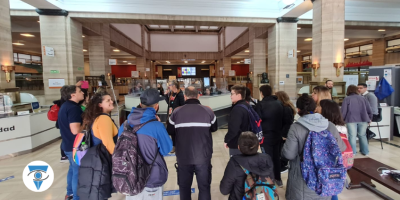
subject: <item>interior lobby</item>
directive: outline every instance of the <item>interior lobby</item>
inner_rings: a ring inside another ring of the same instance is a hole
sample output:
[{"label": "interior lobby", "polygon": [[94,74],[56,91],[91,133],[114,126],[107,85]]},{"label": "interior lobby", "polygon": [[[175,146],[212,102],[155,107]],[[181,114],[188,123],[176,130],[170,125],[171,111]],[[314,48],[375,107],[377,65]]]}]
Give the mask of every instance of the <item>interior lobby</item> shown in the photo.
[{"label": "interior lobby", "polygon": [[[153,0],[0,0],[0,200],[53,200],[65,198],[68,163],[60,162],[60,130],[55,127],[55,121],[50,121],[47,114],[54,101],[60,99],[60,88],[65,85],[73,85],[81,81],[87,83],[88,94],[93,94],[100,88],[106,89],[116,103],[110,117],[119,126],[126,120],[130,111],[140,103],[141,90],[151,88],[167,90],[169,81],[174,80],[179,82],[182,89],[193,85],[200,94],[200,102],[213,110],[218,120],[219,130],[211,134],[213,142],[211,196],[213,200],[228,199],[228,195],[220,194],[220,183],[230,157],[228,149],[223,146],[232,104],[230,88],[238,84],[249,88],[254,99],[261,100],[260,87],[269,84],[274,92],[285,91],[293,103],[304,93],[312,94],[312,88],[331,79],[335,84],[332,99],[340,105],[346,96],[346,87],[366,82],[369,91],[373,93],[382,79],[386,79],[394,90],[391,95],[380,101],[382,120],[378,123],[372,122],[369,129],[377,135],[368,142],[370,152],[366,157],[358,153],[354,159],[370,158],[394,169],[400,169],[400,78],[400,56],[400,0],[205,0],[201,1]],[[365,172],[365,176],[374,186],[344,189],[337,197],[342,200],[400,199],[400,183],[388,178],[381,182],[378,169]],[[25,187],[23,180],[23,169],[31,162],[39,160],[48,163],[54,171],[54,181],[50,188],[43,192],[33,192]],[[168,169],[168,181],[163,185],[164,200],[180,200],[175,154],[171,153],[164,158]],[[163,100],[159,105],[158,114],[164,125],[168,119],[168,104]],[[282,173],[283,188],[278,188],[279,199],[285,200],[288,173]],[[194,177],[192,199],[197,200],[199,191]],[[124,194],[114,193],[110,200],[125,200]]]}]

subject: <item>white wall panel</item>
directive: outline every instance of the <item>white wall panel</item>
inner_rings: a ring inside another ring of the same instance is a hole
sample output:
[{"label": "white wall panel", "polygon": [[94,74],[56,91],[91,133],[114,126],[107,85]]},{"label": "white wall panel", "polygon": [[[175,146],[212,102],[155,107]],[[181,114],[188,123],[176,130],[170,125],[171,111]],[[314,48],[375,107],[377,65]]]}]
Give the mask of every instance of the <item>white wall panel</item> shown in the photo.
[{"label": "white wall panel", "polygon": [[183,34],[151,34],[151,51],[156,51],[168,52],[166,51],[175,52],[218,52],[218,35],[205,35]]},{"label": "white wall panel", "polygon": [[137,24],[111,24],[115,27],[120,31],[126,35],[134,41],[140,45],[142,45],[141,36],[141,26]]},{"label": "white wall panel", "polygon": [[225,30],[226,43],[224,44],[227,46],[236,38],[248,28],[249,27],[226,27]]}]

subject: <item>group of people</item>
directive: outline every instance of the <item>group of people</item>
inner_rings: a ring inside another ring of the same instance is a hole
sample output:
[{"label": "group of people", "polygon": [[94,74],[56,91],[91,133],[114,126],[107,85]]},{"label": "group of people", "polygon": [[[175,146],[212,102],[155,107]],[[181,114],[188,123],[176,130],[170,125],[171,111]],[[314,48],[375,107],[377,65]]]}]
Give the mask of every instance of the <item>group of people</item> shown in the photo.
[{"label": "group of people", "polygon": [[[338,133],[347,133],[355,155],[356,151],[355,137],[359,136],[362,155],[368,155],[368,144],[365,137],[366,126],[378,115],[377,102],[372,93],[367,93],[365,84],[351,85],[347,90],[347,95],[340,109],[338,104],[332,100],[330,89],[324,85],[315,87],[311,96],[304,94],[297,100],[296,107],[292,104],[287,94],[283,91],[279,91],[274,94],[270,85],[264,85],[259,88],[262,98],[259,102],[251,97],[249,88],[237,84],[231,88],[232,107],[228,124],[228,130],[224,139],[224,147],[228,148],[231,158],[226,167],[225,172],[220,184],[221,194],[229,195],[229,199],[242,199],[245,193],[244,183],[246,178],[243,168],[253,173],[267,177],[267,182],[283,187],[281,172],[289,171],[286,193],[286,199],[331,199],[318,196],[315,192],[308,188],[300,172],[300,157],[309,131],[318,131],[327,130],[334,136],[341,151],[345,151],[346,147]],[[125,197],[130,200],[162,199],[164,185],[168,178],[168,168],[163,156],[176,152],[178,181],[181,200],[191,199],[191,185],[195,173],[199,190],[199,200],[211,200],[211,193],[213,141],[211,133],[218,129],[217,119],[212,109],[201,104],[198,91],[192,86],[187,87],[183,93],[177,81],[169,81],[167,90],[164,94],[155,89],[146,89],[140,96],[140,105],[132,109],[125,123],[132,127],[147,123],[137,131],[138,147],[145,162],[152,163],[152,168],[144,189],[139,194]],[[111,156],[114,152],[116,141],[124,130],[124,125],[118,128],[109,115],[115,106],[111,96],[103,91],[96,93],[89,100],[79,86],[64,86],[61,90],[61,104],[57,122],[62,138],[61,148],[70,163],[67,179],[67,193],[65,199],[79,200],[78,190],[79,184],[79,167],[72,158],[72,151],[75,135],[86,129],[92,135],[92,146],[103,145]],[[264,141],[260,141],[252,131],[249,108],[254,109],[261,120]],[[168,117],[166,128],[157,115],[160,100],[168,103]],[[298,114],[297,123],[293,123]]]}]

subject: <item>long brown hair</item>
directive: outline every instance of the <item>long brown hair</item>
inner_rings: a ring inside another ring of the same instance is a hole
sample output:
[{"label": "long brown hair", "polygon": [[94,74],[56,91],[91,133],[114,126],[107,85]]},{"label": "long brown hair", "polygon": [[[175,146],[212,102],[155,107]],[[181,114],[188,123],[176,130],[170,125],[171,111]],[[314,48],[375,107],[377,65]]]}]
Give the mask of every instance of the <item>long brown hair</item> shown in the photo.
[{"label": "long brown hair", "polygon": [[342,117],[340,109],[338,104],[335,102],[331,100],[326,99],[320,101],[320,105],[322,109],[320,114],[331,122],[336,125],[343,126],[345,125],[345,123]]},{"label": "long brown hair", "polygon": [[289,97],[287,93],[283,91],[277,91],[275,95],[277,96],[278,100],[280,100],[283,104],[284,106],[289,107],[292,109],[293,113],[293,115],[296,115],[296,109],[292,102],[291,102]]},{"label": "long brown hair", "polygon": [[319,106],[320,101],[326,99],[332,99],[331,94],[329,88],[328,88],[324,86],[317,86],[313,88],[313,92],[315,92],[316,93],[318,97],[317,106]]},{"label": "long brown hair", "polygon": [[97,117],[101,115],[103,112],[103,108],[99,107],[99,104],[102,103],[103,99],[103,97],[109,95],[106,91],[102,91],[93,95],[93,96],[90,100],[84,113],[83,114],[83,125],[85,128],[90,127],[91,127]]}]

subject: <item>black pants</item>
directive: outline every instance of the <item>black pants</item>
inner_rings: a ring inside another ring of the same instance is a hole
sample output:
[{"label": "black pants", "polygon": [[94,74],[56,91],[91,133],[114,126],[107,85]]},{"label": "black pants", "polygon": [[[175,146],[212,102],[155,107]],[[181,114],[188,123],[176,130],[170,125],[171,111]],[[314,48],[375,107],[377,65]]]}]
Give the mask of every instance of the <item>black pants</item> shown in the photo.
[{"label": "black pants", "polygon": [[166,128],[168,133],[171,137],[173,144],[174,148],[176,143],[175,137],[176,133],[175,135],[175,127],[169,123],[169,120],[167,120],[167,128]]},{"label": "black pants", "polygon": [[61,157],[67,157],[61,147],[61,143],[60,145]]},{"label": "black pants", "polygon": [[211,200],[211,195],[210,188],[212,177],[212,166],[210,160],[208,163],[196,165],[178,165],[178,182],[180,194],[180,200],[191,200],[191,187],[193,180],[193,175],[196,174],[197,183],[199,192],[198,200]]},{"label": "black pants", "polygon": [[273,144],[269,144],[265,143],[261,144],[261,147],[262,145],[266,154],[270,155],[271,158],[273,163],[274,179],[281,181],[281,162],[280,158],[281,152],[280,153],[281,147],[280,141]]},{"label": "black pants", "polygon": [[[281,157],[281,171],[282,169],[283,168],[288,166],[288,160],[284,159],[286,158]],[[281,143],[280,148],[281,146],[280,151],[281,153],[283,148],[283,147],[285,143],[285,140],[282,140]]]}]

